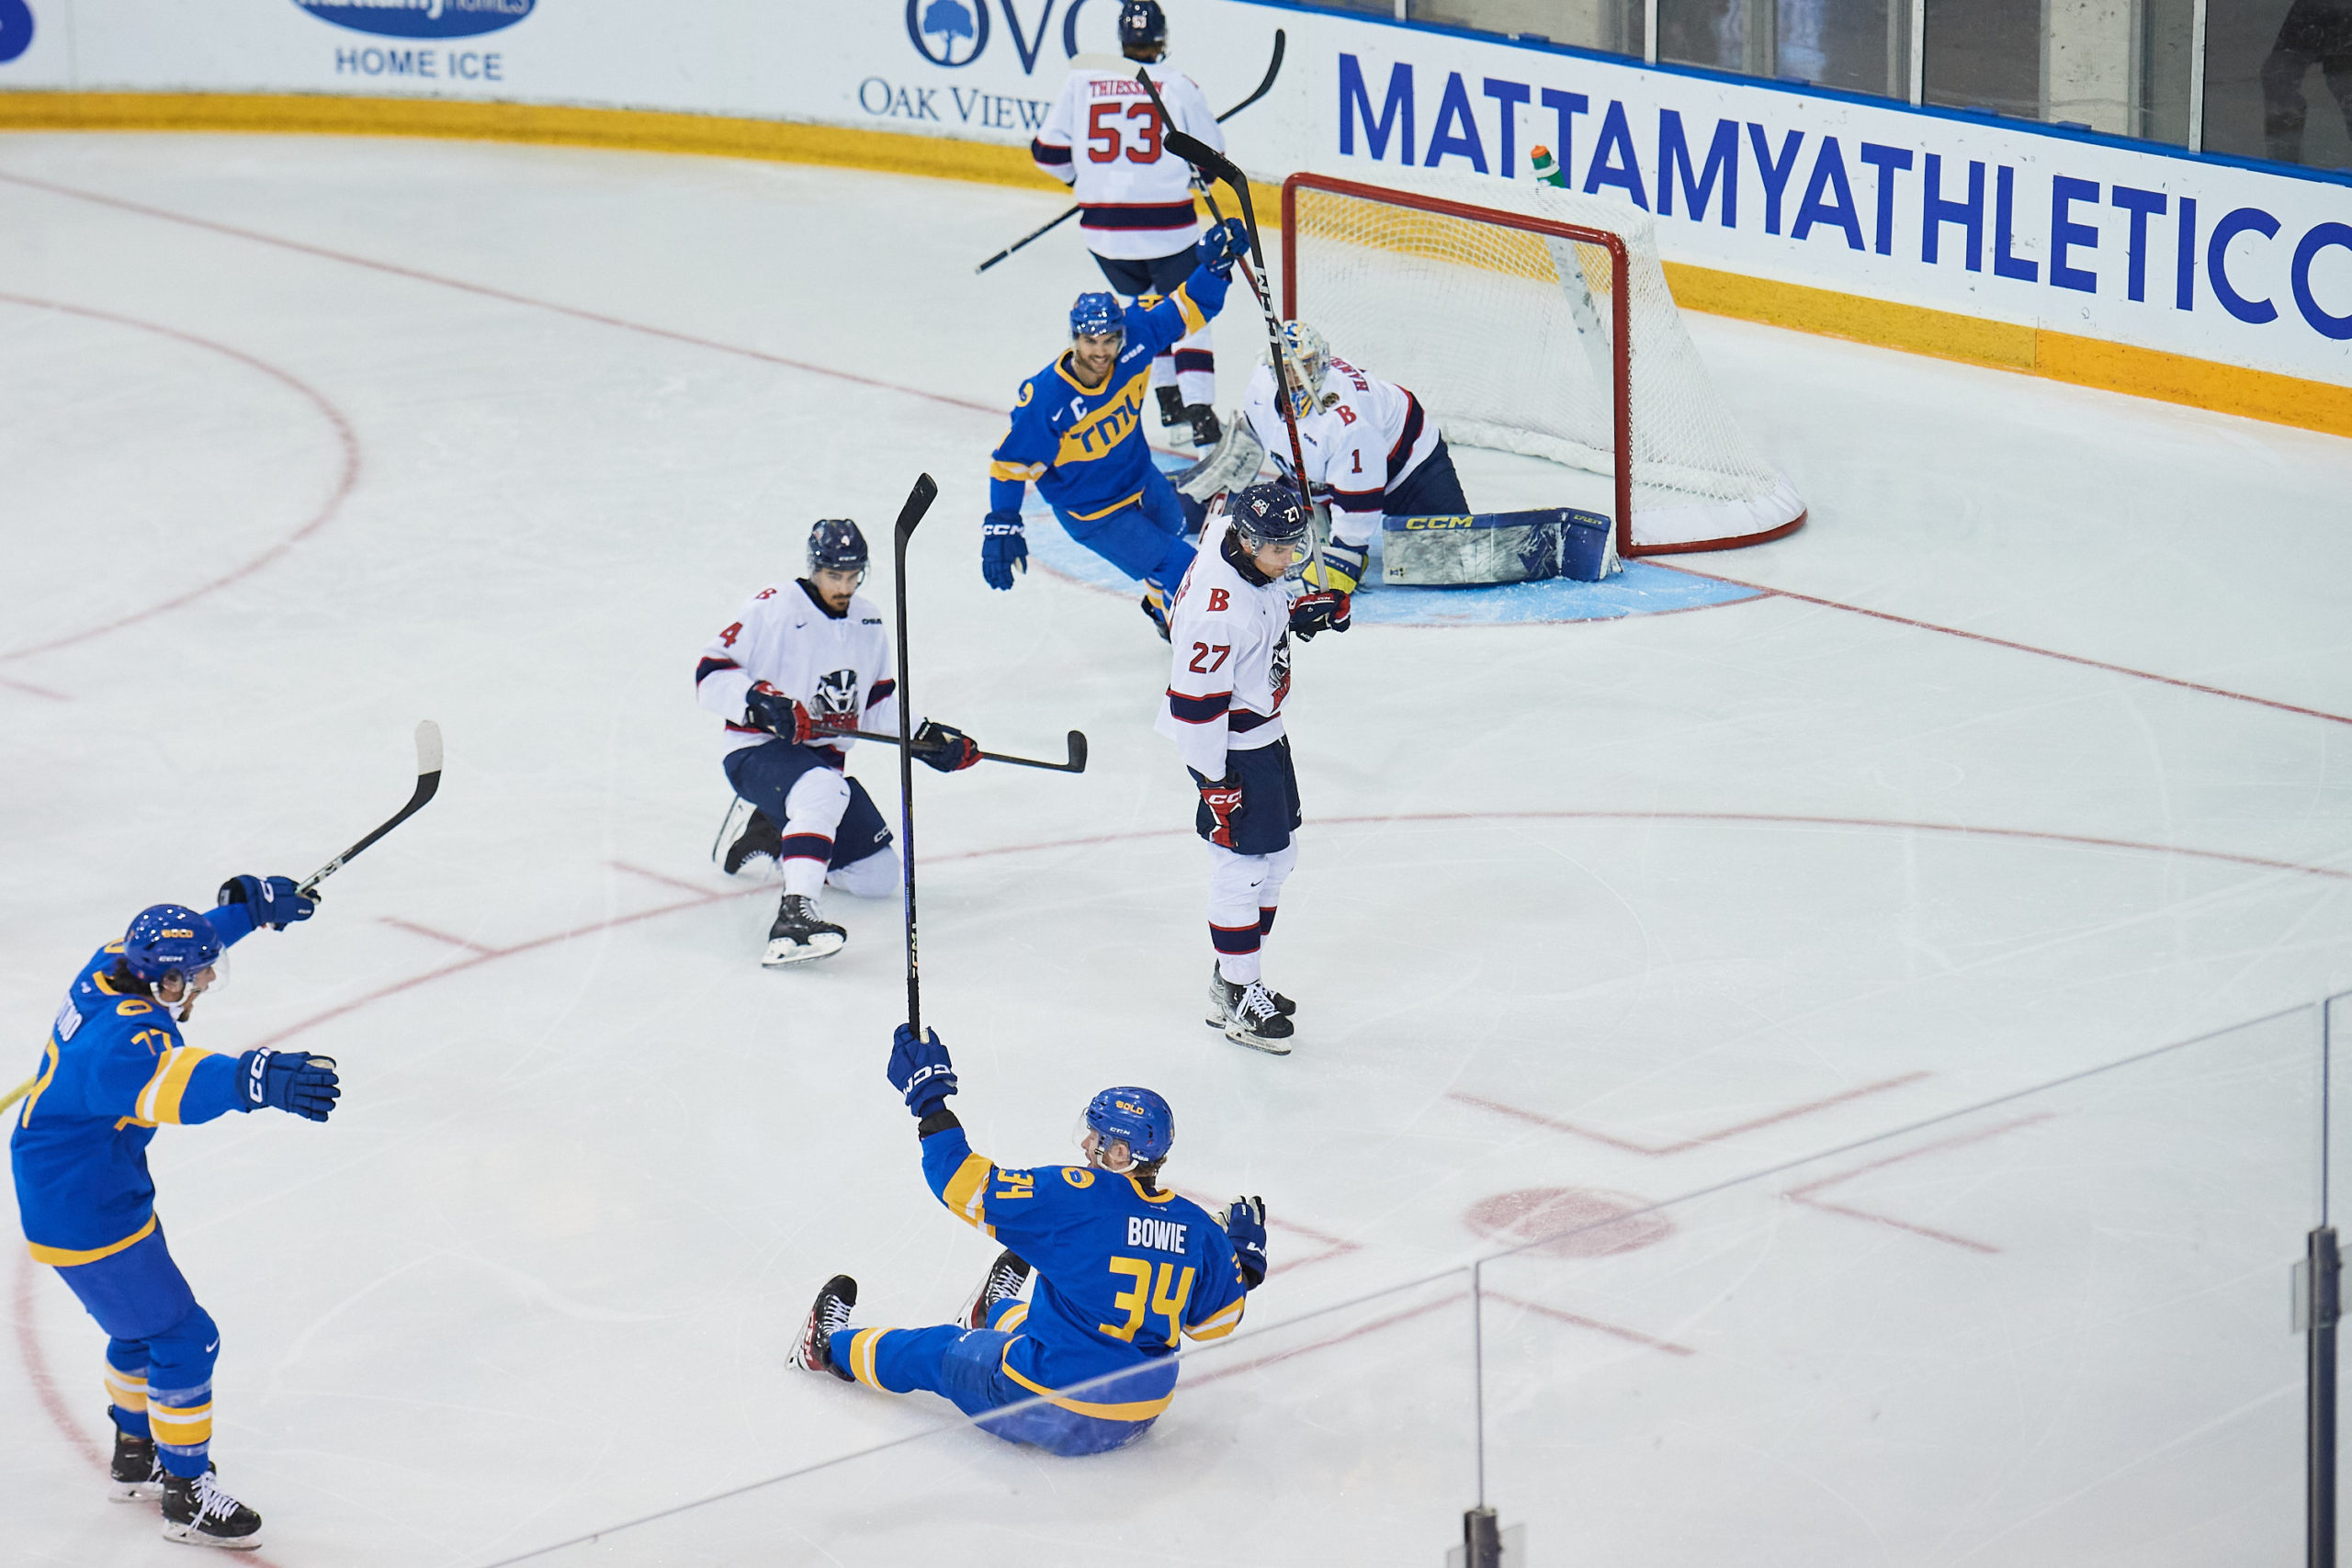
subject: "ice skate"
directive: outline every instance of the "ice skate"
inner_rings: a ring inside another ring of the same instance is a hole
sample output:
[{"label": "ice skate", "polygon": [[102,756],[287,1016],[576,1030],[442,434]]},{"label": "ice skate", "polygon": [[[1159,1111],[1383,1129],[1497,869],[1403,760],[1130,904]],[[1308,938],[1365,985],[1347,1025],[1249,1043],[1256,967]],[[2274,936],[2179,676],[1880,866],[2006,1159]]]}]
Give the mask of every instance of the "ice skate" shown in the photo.
[{"label": "ice skate", "polygon": [[1189,406],[1185,412],[1193,429],[1193,442],[1196,448],[1216,448],[1222,437],[1222,427],[1212,405],[1202,403]]},{"label": "ice skate", "polygon": [[1008,1248],[1000,1254],[965,1305],[960,1320],[968,1330],[985,1328],[989,1314],[996,1305],[1018,1295],[1025,1286],[1031,1273],[1031,1266]]},{"label": "ice skate", "polygon": [[152,1438],[135,1437],[116,1427],[110,1470],[110,1495],[113,1501],[130,1503],[155,1502],[162,1495],[164,1475]]},{"label": "ice skate", "polygon": [[739,799],[732,808],[720,834],[719,866],[729,875],[742,874],[748,869],[754,874],[775,872],[779,865],[783,838],[779,826],[760,810]]},{"label": "ice skate", "polygon": [[852,1374],[832,1359],[830,1351],[831,1336],[846,1325],[857,1300],[857,1283],[851,1276],[838,1275],[830,1279],[818,1293],[790,1357],[793,1364],[803,1371],[826,1372],[844,1381],[854,1381]]},{"label": "ice skate", "polygon": [[1288,1055],[1295,1026],[1282,1007],[1282,1001],[1259,980],[1242,986],[1225,980],[1220,970],[1213,971],[1211,994],[1212,1009],[1204,1021],[1237,1043],[1271,1055]]},{"label": "ice skate", "polygon": [[788,894],[782,897],[776,919],[771,928],[770,940],[762,961],[763,966],[777,967],[827,956],[841,950],[847,939],[843,927],[821,919],[814,898]]},{"label": "ice skate", "polygon": [[256,1550],[261,1544],[261,1516],[221,1489],[215,1473],[209,1467],[205,1474],[192,1479],[165,1472],[160,1502],[165,1540],[240,1551]]},{"label": "ice skate", "polygon": [[[1227,984],[1223,979],[1219,961],[1212,958],[1211,997],[1213,1008],[1223,1008]],[[1295,1017],[1296,1006],[1294,1000],[1268,987],[1267,994],[1277,1012],[1286,1019]],[[1208,1021],[1218,1022],[1218,1018],[1212,1018]]]},{"label": "ice skate", "polygon": [[1172,427],[1188,423],[1190,416],[1178,389],[1172,385],[1156,388],[1155,392],[1162,427]]}]

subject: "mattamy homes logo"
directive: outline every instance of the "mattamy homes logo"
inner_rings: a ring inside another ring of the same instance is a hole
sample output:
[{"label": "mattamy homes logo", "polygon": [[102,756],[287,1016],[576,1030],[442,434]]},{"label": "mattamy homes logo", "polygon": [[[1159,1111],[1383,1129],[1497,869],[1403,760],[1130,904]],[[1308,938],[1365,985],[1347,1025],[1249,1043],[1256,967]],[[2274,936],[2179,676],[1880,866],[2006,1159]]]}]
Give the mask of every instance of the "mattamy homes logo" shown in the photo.
[{"label": "mattamy homes logo", "polygon": [[301,9],[320,19],[344,28],[377,35],[407,38],[453,38],[488,33],[512,26],[531,15],[537,0],[293,0]]},{"label": "mattamy homes logo", "polygon": [[14,61],[25,53],[31,44],[35,29],[34,16],[25,0],[0,0],[0,65]]}]

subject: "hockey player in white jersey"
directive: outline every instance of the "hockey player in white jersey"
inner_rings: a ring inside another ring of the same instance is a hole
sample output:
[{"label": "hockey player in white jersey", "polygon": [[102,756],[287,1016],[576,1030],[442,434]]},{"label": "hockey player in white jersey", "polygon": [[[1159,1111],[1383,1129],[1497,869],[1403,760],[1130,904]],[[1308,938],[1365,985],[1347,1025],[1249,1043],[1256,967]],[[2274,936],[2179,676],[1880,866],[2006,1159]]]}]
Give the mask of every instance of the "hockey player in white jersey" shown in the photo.
[{"label": "hockey player in white jersey", "polygon": [[[1410,391],[1336,357],[1320,332],[1292,320],[1283,324],[1283,345],[1306,480],[1318,500],[1329,507],[1329,536],[1319,571],[1311,567],[1306,576],[1312,587],[1351,592],[1364,575],[1371,547],[1385,516],[1465,515],[1470,510],[1437,423]],[[1242,452],[1261,446],[1287,474],[1292,455],[1271,365],[1259,366],[1244,399]]]},{"label": "hockey player in white jersey", "polygon": [[[827,884],[861,897],[885,897],[899,888],[900,870],[889,829],[862,784],[844,772],[851,730],[895,733],[899,722],[890,640],[880,608],[857,592],[870,561],[867,544],[854,521],[830,518],[816,523],[808,539],[807,577],[761,589],[706,648],[695,677],[698,704],[726,720],[725,773],[740,800],[723,833],[725,871],[735,874],[755,857],[767,856],[782,869],[784,890],[763,963],[773,967],[830,955],[845,944],[845,930],[820,918],[820,897]],[[968,767],[979,761],[979,747],[958,729],[926,719],[914,735],[919,758],[943,773]]]},{"label": "hockey player in white jersey", "polygon": [[1291,685],[1291,637],[1350,629],[1350,604],[1347,593],[1321,590],[1294,597],[1286,575],[1306,548],[1311,524],[1294,484],[1255,484],[1230,496],[1224,513],[1208,519],[1196,558],[1170,610],[1171,676],[1156,728],[1174,740],[1200,794],[1195,824],[1211,859],[1208,919],[1215,953],[1207,1021],[1236,1042],[1272,1055],[1288,1055],[1295,1005],[1263,984],[1261,949],[1273,926],[1281,888],[1295,864],[1302,810],[1281,710]]},{"label": "hockey player in white jersey", "polygon": [[[1186,74],[1164,65],[1168,20],[1158,0],[1124,0],[1117,22],[1124,54],[1136,67],[1082,66],[1070,73],[1030,149],[1040,170],[1075,187],[1082,235],[1107,279],[1130,310],[1172,292],[1192,272],[1199,230],[1191,165],[1164,149],[1164,129],[1135,71],[1148,69],[1177,129],[1222,152],[1223,134],[1199,86]],[[1215,366],[1209,327],[1204,323],[1154,360],[1153,379],[1163,426],[1190,425],[1195,446],[1213,446],[1222,434],[1214,410]]]}]

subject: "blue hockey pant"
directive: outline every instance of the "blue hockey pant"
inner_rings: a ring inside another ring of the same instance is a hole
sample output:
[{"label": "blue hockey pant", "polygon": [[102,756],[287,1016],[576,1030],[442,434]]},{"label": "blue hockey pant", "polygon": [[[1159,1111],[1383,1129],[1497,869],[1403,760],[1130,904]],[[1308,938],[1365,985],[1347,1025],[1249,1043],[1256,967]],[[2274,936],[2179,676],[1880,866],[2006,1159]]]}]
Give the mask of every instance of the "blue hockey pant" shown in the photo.
[{"label": "blue hockey pant", "polygon": [[1171,597],[1196,553],[1185,536],[1185,511],[1179,494],[1157,468],[1148,469],[1140,498],[1106,516],[1083,521],[1057,507],[1056,514],[1071,538],[1125,572]]},{"label": "blue hockey pant", "polygon": [[723,765],[732,789],[776,824],[784,839],[779,862],[787,892],[813,897],[828,883],[860,897],[881,897],[895,892],[901,884],[890,830],[860,782],[846,775],[840,753],[832,748],[798,745],[778,739],[728,753]]},{"label": "blue hockey pant", "polygon": [[206,1472],[211,1427],[211,1379],[219,1345],[218,1329],[194,1295],[172,1258],[159,1226],[131,1247],[93,1262],[60,1267],[56,1270],[110,1338],[107,1354],[110,1413],[119,1429],[134,1437],[153,1438],[166,1470],[191,1479]]},{"label": "blue hockey pant", "polygon": [[1000,1303],[989,1314],[989,1328],[967,1331],[953,1325],[917,1329],[843,1327],[831,1340],[831,1356],[865,1385],[888,1393],[930,1392],[947,1398],[967,1416],[981,1416],[1007,1406],[1023,1406],[976,1424],[1004,1440],[1035,1446],[1063,1457],[1105,1452],[1136,1440],[1151,1427],[1165,1399],[1142,1402],[1155,1407],[1154,1414],[1140,1420],[1108,1419],[1064,1407],[1068,1404],[1116,1400],[1118,1393],[1089,1391],[1091,1400],[1051,1403],[1011,1376],[1003,1365],[1006,1350],[1018,1336],[999,1326],[1017,1327],[1028,1312],[1027,1303],[1014,1300]]}]

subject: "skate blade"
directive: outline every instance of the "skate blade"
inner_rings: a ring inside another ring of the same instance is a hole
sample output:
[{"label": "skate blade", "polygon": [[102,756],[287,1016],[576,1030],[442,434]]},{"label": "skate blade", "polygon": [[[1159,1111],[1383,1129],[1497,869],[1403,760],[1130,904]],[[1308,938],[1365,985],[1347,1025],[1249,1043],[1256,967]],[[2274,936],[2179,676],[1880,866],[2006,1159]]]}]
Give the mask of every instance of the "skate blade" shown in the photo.
[{"label": "skate blade", "polygon": [[109,1500],[119,1504],[159,1504],[163,1491],[161,1483],[115,1483],[115,1489],[108,1493]]},{"label": "skate blade", "polygon": [[261,1532],[257,1530],[252,1535],[237,1538],[223,1538],[203,1534],[193,1525],[181,1525],[166,1522],[162,1532],[164,1539],[173,1541],[239,1551],[258,1551],[264,1543]]},{"label": "skate blade", "polygon": [[1270,1055],[1286,1055],[1291,1054],[1291,1047],[1287,1041],[1259,1035],[1239,1023],[1223,1024],[1221,1031],[1227,1039]]},{"label": "skate blade", "polygon": [[819,932],[808,943],[797,943],[782,941],[771,942],[761,961],[763,967],[776,968],[828,956],[840,951],[845,944],[845,937]]}]

